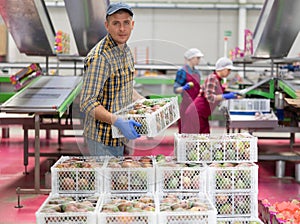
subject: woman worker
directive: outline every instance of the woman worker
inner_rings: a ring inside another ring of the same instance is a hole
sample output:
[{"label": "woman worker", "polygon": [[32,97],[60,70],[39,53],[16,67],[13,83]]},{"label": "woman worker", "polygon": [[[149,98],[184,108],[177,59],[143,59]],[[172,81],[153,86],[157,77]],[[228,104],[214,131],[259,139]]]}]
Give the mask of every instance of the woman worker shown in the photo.
[{"label": "woman worker", "polygon": [[196,48],[191,48],[184,53],[185,65],[177,70],[174,86],[174,93],[182,95],[182,100],[180,106],[180,115],[181,119],[178,121],[179,133],[182,133],[182,125],[185,121],[184,115],[187,108],[193,101],[197,96],[199,94],[200,86],[201,75],[199,70],[194,67],[200,63],[200,58],[204,56],[202,52]]},{"label": "woman worker", "polygon": [[187,109],[185,113],[185,123],[183,123],[182,131],[185,133],[191,133],[210,134],[209,117],[220,102],[225,99],[233,99],[238,98],[237,93],[232,92],[224,93],[225,89],[222,85],[222,79],[228,77],[233,67],[233,64],[231,60],[225,57],[221,57],[223,58],[219,58],[215,65],[215,71],[208,76],[201,87],[198,97],[194,101]]}]

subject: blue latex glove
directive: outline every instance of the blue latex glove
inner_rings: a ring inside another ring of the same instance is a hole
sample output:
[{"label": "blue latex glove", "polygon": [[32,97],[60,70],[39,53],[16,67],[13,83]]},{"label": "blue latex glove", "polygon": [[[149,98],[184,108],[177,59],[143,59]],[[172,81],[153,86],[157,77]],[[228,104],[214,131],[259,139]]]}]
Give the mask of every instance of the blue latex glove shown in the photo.
[{"label": "blue latex glove", "polygon": [[130,140],[135,139],[141,136],[142,135],[138,134],[134,127],[134,126],[141,127],[141,124],[133,120],[125,120],[121,118],[117,118],[116,122],[113,125],[120,129],[120,130],[125,137],[126,138]]},{"label": "blue latex glove", "polygon": [[225,99],[236,99],[237,97],[237,93],[233,92],[229,92],[229,93],[224,94],[221,96]]},{"label": "blue latex glove", "polygon": [[185,91],[190,89],[192,87],[188,84],[190,83],[186,83],[182,88],[184,89],[182,90],[186,90]]}]

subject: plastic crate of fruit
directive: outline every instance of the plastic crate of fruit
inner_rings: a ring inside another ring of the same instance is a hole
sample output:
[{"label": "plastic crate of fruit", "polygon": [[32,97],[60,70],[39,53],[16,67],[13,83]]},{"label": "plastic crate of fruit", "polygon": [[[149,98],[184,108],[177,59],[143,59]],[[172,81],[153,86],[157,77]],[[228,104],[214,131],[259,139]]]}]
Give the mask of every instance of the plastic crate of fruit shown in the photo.
[{"label": "plastic crate of fruit", "polygon": [[101,201],[100,208],[98,212],[98,224],[156,224],[156,204],[154,194],[147,193],[149,194],[106,194],[101,197]]},{"label": "plastic crate of fruit", "polygon": [[212,200],[213,204],[217,210],[217,217],[236,218],[241,218],[258,217],[258,193],[247,192],[219,193],[212,193],[208,192],[209,196]]},{"label": "plastic crate of fruit", "polygon": [[217,220],[217,224],[263,224],[263,223],[260,219],[256,218],[218,218]]},{"label": "plastic crate of fruit", "polygon": [[245,99],[232,99],[224,101],[225,103],[225,105],[230,113],[231,114],[244,114],[253,115],[258,112],[263,113],[270,113],[270,99],[261,99],[251,98],[247,99],[243,98]]},{"label": "plastic crate of fruit", "polygon": [[77,224],[97,224],[97,210],[99,209],[100,203],[99,196],[91,195],[82,195],[78,194],[70,195],[60,195],[51,193],[41,206],[36,213],[36,223],[41,224],[64,224],[68,223]]},{"label": "plastic crate of fruit", "polygon": [[106,157],[96,157],[90,156],[82,157],[78,157],[62,156],[51,168],[51,184],[53,193],[66,194],[72,194],[76,193],[83,194],[99,194],[103,192],[103,168],[106,161]]},{"label": "plastic crate of fruit", "polygon": [[280,202],[276,201],[277,202],[272,203],[267,199],[263,199],[258,201],[259,214],[259,218],[265,223],[278,224],[299,224],[300,222],[300,203],[299,199],[295,198],[294,199],[281,201]]},{"label": "plastic crate of fruit", "polygon": [[221,163],[228,162],[257,162],[257,143],[258,139],[248,133],[217,134],[181,134],[175,133],[174,141],[175,153],[179,162],[199,162],[208,163],[217,162]]},{"label": "plastic crate of fruit", "polygon": [[129,156],[125,157],[111,157],[108,159],[106,167],[104,169],[104,192],[107,193],[146,193],[155,191],[155,170],[154,161],[153,157],[149,156],[141,156],[143,157],[135,156]]},{"label": "plastic crate of fruit", "polygon": [[258,193],[258,165],[251,163],[223,163],[225,164],[217,163],[213,163],[208,166],[208,191],[213,192],[254,192]]},{"label": "plastic crate of fruit", "polygon": [[179,163],[176,158],[172,157],[163,157],[163,159],[160,155],[156,163],[156,189],[158,192],[162,192],[166,193],[171,192],[200,192],[204,193],[208,190],[206,188],[207,170],[207,164],[194,163],[190,162],[184,163]]},{"label": "plastic crate of fruit", "polygon": [[157,193],[158,211],[158,223],[171,224],[199,224],[203,223],[208,224],[216,224],[216,210],[211,201],[207,195],[202,193],[177,193]]},{"label": "plastic crate of fruit", "polygon": [[[126,119],[132,119],[142,124],[142,127],[135,127],[138,133],[143,136],[154,137],[159,135],[170,126],[174,123],[180,118],[178,100],[176,96],[171,98],[152,99],[148,99],[140,100],[135,102],[115,113],[117,115]],[[112,125],[112,133],[114,138],[124,137],[118,128]]]}]

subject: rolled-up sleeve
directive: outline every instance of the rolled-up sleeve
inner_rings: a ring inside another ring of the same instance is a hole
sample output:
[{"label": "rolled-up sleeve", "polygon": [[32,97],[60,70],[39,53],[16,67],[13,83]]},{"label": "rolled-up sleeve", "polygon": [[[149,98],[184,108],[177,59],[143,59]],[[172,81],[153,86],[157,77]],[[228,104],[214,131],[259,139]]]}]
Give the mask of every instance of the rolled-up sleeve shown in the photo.
[{"label": "rolled-up sleeve", "polygon": [[176,89],[179,87],[183,86],[186,82],[186,73],[183,69],[179,69],[176,74],[175,83],[174,81],[173,89],[174,93],[176,93]]},{"label": "rolled-up sleeve", "polygon": [[208,78],[206,85],[205,92],[206,98],[209,103],[215,103],[216,101],[217,90],[217,86],[218,82],[215,77],[210,75]]}]

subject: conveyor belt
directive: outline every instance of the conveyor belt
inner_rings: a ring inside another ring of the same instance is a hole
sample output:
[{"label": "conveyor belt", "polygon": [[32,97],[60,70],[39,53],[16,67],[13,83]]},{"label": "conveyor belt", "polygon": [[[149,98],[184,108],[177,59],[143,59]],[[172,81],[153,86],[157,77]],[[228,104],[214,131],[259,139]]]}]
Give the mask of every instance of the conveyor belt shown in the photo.
[{"label": "conveyor belt", "polygon": [[61,116],[67,108],[64,106],[65,104],[70,105],[79,91],[82,77],[68,76],[41,76],[25,89],[16,94],[7,101],[1,105],[1,111],[5,112],[22,113],[26,112],[27,113],[59,113]]},{"label": "conveyor belt", "polygon": [[13,113],[30,113],[34,114],[35,141],[34,150],[35,163],[34,182],[34,189],[25,189],[17,188],[17,194],[25,193],[49,193],[49,189],[40,189],[40,114],[58,114],[62,116],[72,103],[80,91],[82,77],[72,76],[40,76],[29,85],[1,105],[1,111]]}]

